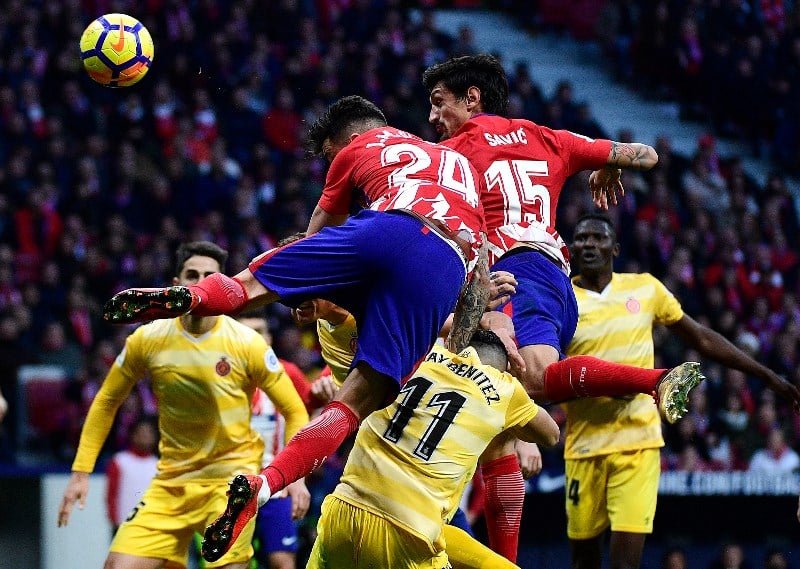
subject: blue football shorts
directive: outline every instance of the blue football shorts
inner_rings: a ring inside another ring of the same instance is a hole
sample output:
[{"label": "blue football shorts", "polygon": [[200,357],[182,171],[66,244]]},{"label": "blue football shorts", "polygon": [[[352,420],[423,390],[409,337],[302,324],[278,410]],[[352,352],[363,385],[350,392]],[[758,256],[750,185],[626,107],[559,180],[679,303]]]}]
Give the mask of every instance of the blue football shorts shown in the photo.
[{"label": "blue football shorts", "polygon": [[298,533],[296,525],[291,516],[291,497],[269,499],[265,505],[260,508],[257,514],[254,537],[260,541],[260,546],[256,552],[256,558],[268,567],[267,558],[270,553],[282,551],[296,553],[298,549]]},{"label": "blue football shorts", "polygon": [[472,537],[473,537],[474,539],[475,535],[471,527],[468,522],[465,512],[460,508],[458,508],[453,515],[452,519],[448,523],[452,526],[456,527],[462,530]]},{"label": "blue football shorts", "polygon": [[326,299],[350,311],[358,324],[359,340],[352,366],[363,361],[376,371],[392,378],[399,384],[414,370],[433,344],[441,327],[453,309],[466,276],[465,263],[453,244],[415,217],[405,213],[363,210],[340,226],[326,227],[315,234],[263,254],[251,262],[249,269],[265,287],[279,295],[281,303],[291,307],[313,298]]},{"label": "blue football shorts", "polygon": [[548,345],[557,349],[563,359],[564,352],[574,335],[578,319],[578,310],[576,298],[569,279],[557,265],[542,253],[532,249],[519,248],[507,253],[496,262],[490,270],[496,271],[501,270],[511,272],[517,280],[516,292],[507,303],[495,309],[504,312],[512,318],[519,347],[534,345]]}]

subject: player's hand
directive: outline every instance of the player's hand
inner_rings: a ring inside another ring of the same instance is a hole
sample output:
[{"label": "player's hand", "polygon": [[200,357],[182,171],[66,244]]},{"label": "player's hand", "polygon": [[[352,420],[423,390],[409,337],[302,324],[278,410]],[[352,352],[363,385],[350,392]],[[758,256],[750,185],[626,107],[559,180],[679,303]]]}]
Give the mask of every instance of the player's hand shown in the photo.
[{"label": "player's hand", "polygon": [[525,373],[526,369],[525,361],[524,360],[520,353],[514,338],[504,327],[503,329],[493,330],[503,343],[504,346],[508,354],[509,367],[512,374],[519,378]]},{"label": "player's hand", "polygon": [[492,271],[490,274],[490,283],[489,287],[490,291],[489,300],[486,310],[491,311],[510,300],[510,296],[516,292],[517,281],[512,273],[505,271]]},{"label": "player's hand", "polygon": [[326,374],[321,376],[311,384],[311,388],[310,389],[312,396],[325,405],[332,400],[338,391],[338,387],[329,374]]},{"label": "player's hand", "polygon": [[85,506],[89,488],[89,473],[83,472],[73,472],[63,495],[58,514],[58,527],[66,526],[69,521],[70,515],[76,501],[78,502],[79,509],[83,510]]},{"label": "player's hand", "polygon": [[291,309],[291,315],[296,324],[301,325],[305,325],[310,324],[316,321],[316,307],[312,299],[302,303],[296,308]]},{"label": "player's hand", "polygon": [[770,372],[770,375],[764,379],[764,383],[767,387],[785,400],[790,403],[795,414],[800,414],[800,389],[792,383],[782,378],[773,372]]},{"label": "player's hand", "polygon": [[520,467],[524,478],[527,479],[534,475],[538,474],[542,469],[542,455],[537,444],[523,441],[518,439],[515,444],[515,450]]},{"label": "player's hand", "polygon": [[305,484],[305,480],[302,478],[286,486],[286,491],[291,499],[292,519],[296,520],[301,519],[306,515],[310,506],[310,493]]},{"label": "player's hand", "polygon": [[609,204],[618,205],[617,190],[620,196],[624,196],[624,188],[621,182],[621,169],[612,167],[604,167],[591,173],[589,179],[589,185],[594,205],[598,208],[604,210],[608,210]]},{"label": "player's hand", "polygon": [[492,331],[501,339],[508,354],[510,372],[518,378],[525,372],[526,368],[524,360],[519,352],[515,339],[515,332],[512,320],[509,316],[501,312],[493,311],[483,313],[478,325],[483,329]]}]

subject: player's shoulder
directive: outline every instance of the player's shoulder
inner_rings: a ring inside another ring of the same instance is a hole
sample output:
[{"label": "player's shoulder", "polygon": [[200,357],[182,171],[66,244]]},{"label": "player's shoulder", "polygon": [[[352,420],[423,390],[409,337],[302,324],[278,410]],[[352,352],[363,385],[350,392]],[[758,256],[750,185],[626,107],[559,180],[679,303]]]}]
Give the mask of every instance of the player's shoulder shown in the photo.
[{"label": "player's shoulder", "polygon": [[639,286],[646,284],[660,284],[660,281],[650,273],[646,272],[638,273],[615,273],[612,274],[612,280],[615,286],[624,286],[628,287]]},{"label": "player's shoulder", "polygon": [[260,339],[266,344],[266,340],[257,331],[250,327],[227,315],[219,315],[219,324],[217,328],[217,333],[226,335],[249,343]]},{"label": "player's shoulder", "polygon": [[181,329],[177,323],[179,319],[158,319],[143,324],[137,327],[129,337],[143,340],[164,337],[177,332]]}]

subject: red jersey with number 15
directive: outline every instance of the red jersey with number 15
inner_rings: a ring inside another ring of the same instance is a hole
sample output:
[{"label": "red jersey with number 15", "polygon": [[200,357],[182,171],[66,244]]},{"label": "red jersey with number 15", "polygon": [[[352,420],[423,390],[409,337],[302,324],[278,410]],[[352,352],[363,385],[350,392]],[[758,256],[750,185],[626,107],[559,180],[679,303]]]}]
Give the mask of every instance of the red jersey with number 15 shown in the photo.
[{"label": "red jersey with number 15", "polygon": [[568,270],[568,250],[555,229],[556,213],[559,196],[567,177],[583,170],[600,168],[606,164],[611,147],[611,141],[601,139],[595,140],[564,130],[553,130],[523,119],[510,119],[495,115],[482,114],[471,118],[449,139],[442,143],[466,156],[484,179],[480,197],[484,210],[490,245],[490,265],[519,240],[536,243],[561,258]]},{"label": "red jersey with number 15", "polygon": [[467,261],[472,265],[480,242],[480,232],[485,231],[482,206],[479,199],[477,187],[478,174],[463,155],[445,146],[424,141],[415,135],[387,126],[369,130],[352,140],[331,162],[319,206],[329,214],[346,214],[351,212],[354,205],[379,211],[409,210],[421,216],[441,222],[453,233],[470,243],[473,257]]}]

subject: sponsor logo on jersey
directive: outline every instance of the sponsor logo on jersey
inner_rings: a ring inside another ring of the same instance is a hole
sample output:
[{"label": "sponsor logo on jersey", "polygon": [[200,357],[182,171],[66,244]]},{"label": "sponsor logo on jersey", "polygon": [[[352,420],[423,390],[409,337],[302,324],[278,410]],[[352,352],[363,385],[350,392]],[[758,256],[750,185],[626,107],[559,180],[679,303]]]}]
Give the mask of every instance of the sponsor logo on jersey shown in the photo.
[{"label": "sponsor logo on jersey", "polygon": [[227,360],[224,356],[220,358],[215,367],[216,374],[222,377],[227,376],[231,371],[231,364]]},{"label": "sponsor logo on jersey", "polygon": [[484,136],[487,142],[490,147],[505,145],[521,144],[528,145],[527,136],[522,126],[518,130],[503,134],[484,133]]}]

